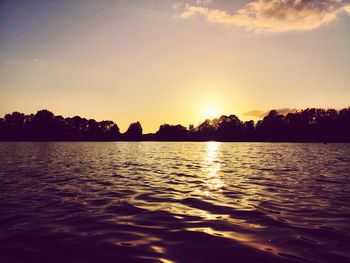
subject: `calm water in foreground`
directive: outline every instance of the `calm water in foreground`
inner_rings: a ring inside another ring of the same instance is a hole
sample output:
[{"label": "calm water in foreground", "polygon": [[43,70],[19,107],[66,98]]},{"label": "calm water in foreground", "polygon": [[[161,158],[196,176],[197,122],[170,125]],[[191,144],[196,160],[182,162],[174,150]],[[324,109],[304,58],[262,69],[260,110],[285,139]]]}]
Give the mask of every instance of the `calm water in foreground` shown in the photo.
[{"label": "calm water in foreground", "polygon": [[7,143],[0,143],[0,262],[233,262],[299,262],[350,262],[350,144],[326,144],[210,143],[96,143],[92,142],[50,143]]}]

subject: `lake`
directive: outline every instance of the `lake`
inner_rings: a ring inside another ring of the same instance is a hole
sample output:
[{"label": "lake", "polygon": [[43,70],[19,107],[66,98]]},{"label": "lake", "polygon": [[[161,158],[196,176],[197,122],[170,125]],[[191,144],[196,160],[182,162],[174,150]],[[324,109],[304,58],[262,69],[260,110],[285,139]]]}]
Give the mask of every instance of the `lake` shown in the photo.
[{"label": "lake", "polygon": [[350,262],[350,144],[320,144],[183,142],[2,142],[0,146],[0,262],[253,262]]}]

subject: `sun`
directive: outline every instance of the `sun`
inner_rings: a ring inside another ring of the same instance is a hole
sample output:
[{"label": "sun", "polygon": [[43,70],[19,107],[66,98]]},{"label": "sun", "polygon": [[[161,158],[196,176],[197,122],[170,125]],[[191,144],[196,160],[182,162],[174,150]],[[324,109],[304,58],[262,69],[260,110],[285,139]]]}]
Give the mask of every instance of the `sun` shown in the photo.
[{"label": "sun", "polygon": [[207,105],[204,109],[203,114],[204,112],[204,117],[207,119],[212,119],[218,117],[219,113],[219,108],[214,105]]}]

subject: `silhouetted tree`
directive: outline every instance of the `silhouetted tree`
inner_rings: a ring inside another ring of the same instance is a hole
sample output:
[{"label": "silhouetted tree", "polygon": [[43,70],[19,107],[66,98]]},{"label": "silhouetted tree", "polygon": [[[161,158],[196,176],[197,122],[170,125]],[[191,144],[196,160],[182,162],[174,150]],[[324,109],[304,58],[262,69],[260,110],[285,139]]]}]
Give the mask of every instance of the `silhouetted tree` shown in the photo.
[{"label": "silhouetted tree", "polygon": [[91,140],[98,140],[99,136],[100,136],[99,126],[95,119],[89,119],[88,122],[87,137]]},{"label": "silhouetted tree", "polygon": [[243,140],[246,141],[252,141],[256,140],[255,128],[255,124],[253,120],[251,120],[243,123]]},{"label": "silhouetted tree", "polygon": [[0,131],[3,131],[4,129],[4,119],[2,118],[0,118]]},{"label": "silhouetted tree", "polygon": [[119,127],[115,124],[113,124],[110,129],[110,133],[113,135],[119,136],[120,132],[120,131]]},{"label": "silhouetted tree", "polygon": [[23,113],[15,112],[11,113],[13,114],[6,114],[4,117],[2,126],[4,131],[4,135],[7,140],[17,140],[24,136],[24,124],[25,116]]},{"label": "silhouetted tree", "polygon": [[56,116],[51,112],[47,110],[39,110],[36,114],[24,115],[23,113],[15,112],[11,114],[6,114],[5,117],[0,119],[0,140],[39,140],[43,141],[54,140],[120,140],[120,134],[118,126],[111,121],[96,122],[95,120],[88,120],[79,116],[76,116],[72,118],[64,118],[61,116]]},{"label": "silhouetted tree", "polygon": [[27,115],[17,112],[6,114],[4,118],[0,118],[0,140],[91,140],[95,141],[126,140],[139,140],[184,141],[188,140],[197,141],[217,140],[222,141],[279,141],[302,142],[350,142],[350,108],[346,108],[339,111],[332,109],[308,109],[282,115],[275,110],[270,111],[267,116],[255,123],[251,121],[242,122],[237,116],[233,115],[207,120],[197,126],[190,125],[188,129],[181,125],[175,125],[163,124],[155,134],[142,135],[142,125],[138,122],[132,123],[124,134],[120,134],[119,127],[114,122],[106,120],[99,122],[93,119],[88,120],[79,116],[65,118],[61,116],[56,116],[48,110],[41,110],[34,114]]},{"label": "silhouetted tree", "polygon": [[205,141],[210,140],[214,140],[216,136],[216,132],[218,119],[215,119],[211,120],[207,119],[197,127],[196,131],[195,136],[198,140],[203,140]]},{"label": "silhouetted tree", "polygon": [[157,140],[166,141],[183,141],[188,140],[188,131],[185,126],[179,125],[174,125],[162,124],[159,129],[156,133],[156,136]]},{"label": "silhouetted tree", "polygon": [[131,123],[124,135],[126,140],[141,140],[142,138],[142,127],[140,123],[140,122],[136,121],[138,122]]},{"label": "silhouetted tree", "polygon": [[260,140],[267,141],[284,141],[286,138],[286,124],[284,121],[284,116],[280,114],[275,110],[271,110],[268,115],[264,117],[262,121],[258,121],[256,128],[257,135]]},{"label": "silhouetted tree", "polygon": [[243,130],[244,127],[242,122],[238,119],[238,117],[234,115],[229,115],[231,116],[221,116],[218,121],[216,130],[216,134],[217,134],[215,139],[217,139],[221,141],[240,141],[242,140]]},{"label": "silhouetted tree", "polygon": [[39,110],[34,116],[29,127],[30,132],[34,140],[54,140],[56,139],[54,135],[54,124],[53,120],[55,115],[51,112],[47,110]]},{"label": "silhouetted tree", "polygon": [[335,130],[338,131],[337,134],[337,141],[341,142],[346,141],[350,141],[350,106],[349,108],[340,110],[338,114],[338,116],[335,126],[336,124]]}]

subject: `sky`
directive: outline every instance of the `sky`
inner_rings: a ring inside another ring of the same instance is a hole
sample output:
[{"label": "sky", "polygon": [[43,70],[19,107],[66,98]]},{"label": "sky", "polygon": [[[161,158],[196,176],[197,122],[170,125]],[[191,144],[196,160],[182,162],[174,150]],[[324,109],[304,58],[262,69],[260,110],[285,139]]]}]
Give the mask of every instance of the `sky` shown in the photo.
[{"label": "sky", "polygon": [[259,119],[270,109],[279,109],[284,112],[311,107],[334,108],[338,109],[350,106],[350,0],[192,0],[101,0],[97,1],[83,0],[62,1],[54,0],[0,0],[0,116],[15,111],[34,113],[41,109],[47,109],[58,115],[69,117],[77,115],[98,120],[113,120],[124,132],[131,122],[140,121],[145,132],[155,132],[162,123],[189,125],[197,125],[210,115],[235,114],[242,120]]}]

